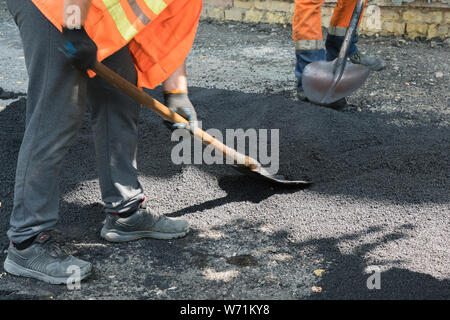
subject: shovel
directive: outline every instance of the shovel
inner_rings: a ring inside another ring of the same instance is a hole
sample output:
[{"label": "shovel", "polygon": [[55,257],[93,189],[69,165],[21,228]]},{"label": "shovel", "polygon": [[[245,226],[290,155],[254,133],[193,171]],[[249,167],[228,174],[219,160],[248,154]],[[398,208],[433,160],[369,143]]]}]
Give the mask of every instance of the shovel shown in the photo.
[{"label": "shovel", "polygon": [[311,102],[323,105],[327,105],[337,101],[349,95],[356,90],[360,88],[369,75],[370,69],[367,67],[359,64],[347,63],[349,50],[356,31],[357,25],[363,9],[364,4],[364,0],[358,0],[352,15],[338,58],[333,61],[318,61],[311,63],[306,66],[302,75],[302,84],[305,95]]},{"label": "shovel", "polygon": [[270,174],[257,160],[242,154],[227,146],[199,128],[195,128],[194,130],[190,130],[189,123],[187,120],[175,112],[169,110],[166,106],[154,99],[149,95],[98,61],[92,69],[95,73],[109,83],[159,115],[164,119],[172,123],[183,123],[195,138],[200,139],[204,145],[210,145],[217,151],[222,153],[225,158],[233,161],[233,168],[237,169],[239,172],[247,174],[253,177],[265,180],[278,185],[296,187],[304,187],[309,186],[311,182],[299,180],[288,180],[283,176]]}]

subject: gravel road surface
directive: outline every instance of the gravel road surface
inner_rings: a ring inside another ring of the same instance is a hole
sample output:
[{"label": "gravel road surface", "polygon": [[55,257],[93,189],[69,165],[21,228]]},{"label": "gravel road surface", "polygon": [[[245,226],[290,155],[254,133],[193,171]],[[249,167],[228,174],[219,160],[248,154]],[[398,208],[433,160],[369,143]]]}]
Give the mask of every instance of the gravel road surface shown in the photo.
[{"label": "gravel road surface", "polygon": [[[216,128],[224,132],[228,128],[280,129],[280,172],[295,178],[312,179],[314,185],[304,190],[280,189],[239,174],[225,165],[176,165],[171,162],[171,134],[156,115],[145,109],[141,113],[138,163],[140,179],[149,196],[152,210],[188,220],[193,231],[183,239],[168,241],[144,240],[121,244],[109,244],[99,236],[104,218],[95,165],[94,150],[88,114],[78,139],[67,155],[61,175],[61,196],[59,229],[63,232],[69,252],[94,264],[95,274],[76,291],[9,275],[0,266],[0,299],[380,299],[450,299],[450,195],[450,95],[450,51],[448,43],[411,41],[391,38],[361,38],[359,45],[361,52],[382,55],[388,64],[386,70],[372,74],[362,88],[349,98],[351,105],[340,112],[298,101],[295,97],[294,50],[290,35],[290,27],[201,21],[196,41],[188,60],[190,95],[205,128]],[[8,241],[6,235],[13,198],[15,166],[23,132],[26,95],[27,77],[18,31],[0,1],[0,86],[5,94],[0,102],[0,261],[5,260]],[[380,270],[381,289],[367,288],[368,277],[375,275],[372,270]],[[158,99],[162,98],[160,88],[150,92]]]}]

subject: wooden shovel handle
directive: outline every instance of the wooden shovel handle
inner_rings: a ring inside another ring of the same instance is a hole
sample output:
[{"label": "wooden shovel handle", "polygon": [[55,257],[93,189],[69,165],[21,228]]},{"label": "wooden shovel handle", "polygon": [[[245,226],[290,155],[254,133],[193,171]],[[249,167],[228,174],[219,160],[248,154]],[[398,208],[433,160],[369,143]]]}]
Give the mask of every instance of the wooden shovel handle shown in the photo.
[{"label": "wooden shovel handle", "polygon": [[[146,93],[98,61],[92,69],[97,75],[134,99],[159,115],[164,119],[172,123],[182,123],[186,124],[186,128],[189,128],[189,122],[177,113],[170,110],[163,104],[156,100]],[[235,161],[235,163],[242,164],[252,170],[260,167],[260,164],[254,159],[242,154],[227,146],[199,128],[196,128],[192,134],[197,138],[201,140],[204,145],[211,145],[217,150],[221,152],[228,159]]]}]

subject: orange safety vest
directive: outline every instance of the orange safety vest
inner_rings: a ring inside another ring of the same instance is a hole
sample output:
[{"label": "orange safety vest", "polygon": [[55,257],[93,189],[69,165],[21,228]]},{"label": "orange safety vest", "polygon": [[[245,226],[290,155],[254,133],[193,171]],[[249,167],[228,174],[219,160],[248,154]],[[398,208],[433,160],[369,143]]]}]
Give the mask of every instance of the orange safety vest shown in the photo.
[{"label": "orange safety vest", "polygon": [[[87,33],[98,46],[98,60],[102,61],[126,45],[128,46],[134,61],[138,75],[138,86],[152,89],[168,78],[185,60],[192,46],[196,33],[202,5],[202,0],[92,0],[90,9],[86,20],[85,27]],[[64,3],[62,0],[31,0],[54,26],[62,31]]]}]

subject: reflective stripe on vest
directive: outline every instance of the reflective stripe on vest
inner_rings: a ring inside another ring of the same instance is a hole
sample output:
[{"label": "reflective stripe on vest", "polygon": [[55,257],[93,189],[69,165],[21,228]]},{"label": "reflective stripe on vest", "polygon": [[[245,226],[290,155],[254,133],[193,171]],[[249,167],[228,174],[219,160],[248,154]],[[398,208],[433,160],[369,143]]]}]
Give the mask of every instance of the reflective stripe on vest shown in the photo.
[{"label": "reflective stripe on vest", "polygon": [[122,36],[127,42],[133,38],[138,32],[129,21],[122,6],[118,0],[103,0],[104,3],[107,9],[115,23],[118,30]]},{"label": "reflective stripe on vest", "polygon": [[167,6],[165,2],[161,0],[145,0],[146,5],[153,11],[155,15],[159,15]]},{"label": "reflective stripe on vest", "polygon": [[139,5],[135,0],[128,0],[128,2],[131,8],[135,14],[138,19],[145,25],[147,25],[151,21],[150,19],[145,13]]},{"label": "reflective stripe on vest", "polygon": [[148,0],[140,1],[141,5],[135,0],[102,0],[113,20],[120,34],[126,42],[130,41],[140,30],[132,24],[127,16],[124,6],[128,6],[144,27],[152,20],[145,13],[145,9],[149,10],[154,19],[157,16],[168,6],[163,0]]}]

